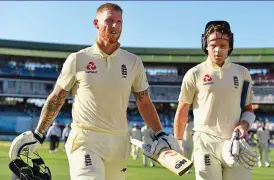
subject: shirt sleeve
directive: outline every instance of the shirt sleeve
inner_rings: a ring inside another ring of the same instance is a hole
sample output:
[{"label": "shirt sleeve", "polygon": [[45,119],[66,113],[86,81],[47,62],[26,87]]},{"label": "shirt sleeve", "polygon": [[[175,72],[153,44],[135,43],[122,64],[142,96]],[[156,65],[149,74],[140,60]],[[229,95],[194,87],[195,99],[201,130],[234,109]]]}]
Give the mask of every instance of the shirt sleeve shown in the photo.
[{"label": "shirt sleeve", "polygon": [[76,80],[76,54],[72,53],[73,54],[70,54],[64,63],[60,74],[57,80],[56,84],[57,84],[63,89],[69,92],[74,85]]},{"label": "shirt sleeve", "polygon": [[252,83],[252,79],[250,74],[248,70],[249,69],[245,69],[245,80],[249,81],[250,82],[247,95],[246,100],[245,106],[246,105],[248,105],[252,103],[253,94],[252,90],[253,92],[252,87],[253,89]]},{"label": "shirt sleeve", "polygon": [[146,90],[149,86],[147,78],[143,64],[141,59],[139,57],[138,59],[137,72],[133,82],[132,89],[133,92],[140,92]]},{"label": "shirt sleeve", "polygon": [[188,104],[192,104],[193,102],[194,97],[196,93],[196,84],[194,75],[192,71],[190,70],[188,70],[184,77],[182,82],[180,94],[178,100],[179,102],[183,102]]}]

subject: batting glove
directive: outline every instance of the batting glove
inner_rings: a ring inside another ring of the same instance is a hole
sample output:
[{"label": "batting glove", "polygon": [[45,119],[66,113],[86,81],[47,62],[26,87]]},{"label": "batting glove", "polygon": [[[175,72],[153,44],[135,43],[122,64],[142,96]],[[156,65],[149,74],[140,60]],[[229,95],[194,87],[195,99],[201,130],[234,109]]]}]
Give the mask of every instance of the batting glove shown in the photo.
[{"label": "batting glove", "polygon": [[239,138],[238,140],[239,134],[237,132],[233,132],[232,138],[230,140],[226,140],[223,146],[222,156],[224,160],[229,167],[238,167],[239,165],[239,157],[240,147]]},{"label": "batting glove", "polygon": [[37,146],[42,144],[46,137],[42,134],[35,130],[34,132],[30,131],[27,131],[21,134],[15,138],[12,142],[9,152],[9,156],[11,160],[13,160],[17,158],[20,154],[22,150],[25,151],[29,152],[27,153],[32,153],[36,150]]},{"label": "batting glove", "polygon": [[151,153],[154,154],[158,154],[164,149],[170,149],[175,150],[175,151],[180,153],[180,147],[177,141],[172,134],[166,134],[166,133],[162,131],[158,133],[157,132],[155,136],[156,140],[152,143],[151,149]]},{"label": "batting glove", "polygon": [[239,157],[240,163],[244,165],[246,168],[251,169],[253,167],[257,164],[259,160],[259,156],[257,152],[253,150],[251,146],[244,140],[246,139],[241,139],[239,140],[240,144],[240,152]]}]

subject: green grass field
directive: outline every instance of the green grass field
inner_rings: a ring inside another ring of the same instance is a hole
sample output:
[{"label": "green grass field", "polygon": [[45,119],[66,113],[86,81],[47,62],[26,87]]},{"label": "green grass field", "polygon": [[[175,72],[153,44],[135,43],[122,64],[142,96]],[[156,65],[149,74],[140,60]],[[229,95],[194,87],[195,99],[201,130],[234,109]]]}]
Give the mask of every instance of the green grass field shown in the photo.
[{"label": "green grass field", "polygon": [[[180,177],[176,175],[164,168],[159,166],[158,163],[155,168],[149,167],[143,167],[141,158],[135,161],[130,157],[127,164],[126,180],[175,180],[183,179],[186,180],[195,180],[193,173],[185,175]],[[39,147],[39,152],[42,157],[50,168],[53,176],[53,180],[69,180],[69,169],[66,155],[62,150],[56,153],[50,154],[48,152],[48,147],[50,146],[46,142],[40,149]],[[9,160],[8,155],[9,145],[10,147],[10,142],[0,142],[0,180],[11,180],[11,172],[8,167]],[[261,168],[254,168],[253,172],[253,176],[252,180],[274,180],[274,152],[273,148],[270,155],[270,159],[272,162],[272,167],[268,168],[263,167]],[[64,146],[61,142],[60,149]]]}]

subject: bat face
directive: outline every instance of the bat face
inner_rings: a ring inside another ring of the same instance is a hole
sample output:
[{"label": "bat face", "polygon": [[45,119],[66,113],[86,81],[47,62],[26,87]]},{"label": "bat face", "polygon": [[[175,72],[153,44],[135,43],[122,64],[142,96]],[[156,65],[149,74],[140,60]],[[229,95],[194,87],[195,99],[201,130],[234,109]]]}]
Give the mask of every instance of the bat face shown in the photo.
[{"label": "bat face", "polygon": [[174,156],[176,156],[177,152],[170,150],[166,150],[164,153],[164,157],[166,158]]},{"label": "bat face", "polygon": [[183,156],[179,153],[173,150],[169,149],[165,149],[161,150],[160,154],[158,155],[151,153],[151,145],[149,144],[145,144],[139,140],[133,139],[132,138],[131,143],[136,145],[136,146],[140,147],[144,150],[143,153],[144,155],[153,160],[157,162],[171,171],[176,174],[180,176],[182,175],[186,172],[192,167],[193,163],[189,160]]},{"label": "bat face", "polygon": [[188,162],[184,159],[183,159],[179,161],[175,164],[175,169],[179,169],[180,167],[186,163]]},{"label": "bat face", "polygon": [[160,164],[167,168],[171,171],[180,176],[184,174],[186,172],[192,167],[193,163],[189,160],[183,156],[179,153],[173,150],[163,150],[160,154],[158,160]]}]

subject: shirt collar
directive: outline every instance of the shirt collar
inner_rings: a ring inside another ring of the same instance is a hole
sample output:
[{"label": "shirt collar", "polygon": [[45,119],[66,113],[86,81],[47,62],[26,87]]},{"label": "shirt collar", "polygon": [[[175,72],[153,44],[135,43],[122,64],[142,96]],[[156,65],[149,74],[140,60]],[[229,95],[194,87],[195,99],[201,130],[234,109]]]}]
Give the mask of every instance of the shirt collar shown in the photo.
[{"label": "shirt collar", "polygon": [[95,39],[94,44],[92,47],[93,47],[93,51],[97,54],[98,54],[102,57],[104,58],[108,57],[112,57],[117,56],[120,52],[120,44],[118,41],[118,47],[113,53],[109,55],[102,51],[99,47],[97,41],[97,39]]},{"label": "shirt collar", "polygon": [[231,62],[228,56],[225,60],[225,61],[224,65],[221,67],[220,67],[210,59],[210,58],[208,55],[206,62],[206,63],[209,67],[216,68],[228,68],[230,66]]}]

